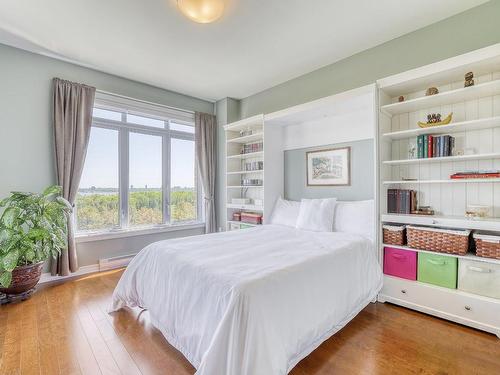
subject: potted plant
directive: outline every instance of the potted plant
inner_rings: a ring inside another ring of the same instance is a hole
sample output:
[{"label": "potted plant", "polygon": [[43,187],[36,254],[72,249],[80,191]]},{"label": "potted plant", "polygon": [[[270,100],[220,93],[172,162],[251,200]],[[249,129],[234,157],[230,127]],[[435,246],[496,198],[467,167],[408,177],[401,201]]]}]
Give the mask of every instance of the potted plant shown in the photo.
[{"label": "potted plant", "polygon": [[71,206],[68,201],[61,197],[61,188],[57,186],[50,186],[41,194],[17,192],[12,192],[10,196],[0,201],[0,208],[3,212],[0,217],[0,293],[11,295],[23,293],[33,288],[39,282],[44,262],[51,257],[56,258],[67,245],[67,221],[72,210]]}]

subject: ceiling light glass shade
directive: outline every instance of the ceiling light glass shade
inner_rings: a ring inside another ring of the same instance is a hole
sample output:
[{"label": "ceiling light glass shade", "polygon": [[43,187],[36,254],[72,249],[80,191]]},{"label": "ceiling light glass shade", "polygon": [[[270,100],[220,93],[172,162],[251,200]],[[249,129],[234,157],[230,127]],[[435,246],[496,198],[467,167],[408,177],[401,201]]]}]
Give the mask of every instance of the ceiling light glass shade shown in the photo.
[{"label": "ceiling light glass shade", "polygon": [[177,0],[178,7],[184,15],[193,21],[200,23],[210,23],[218,19],[222,14],[224,10],[224,0]]}]

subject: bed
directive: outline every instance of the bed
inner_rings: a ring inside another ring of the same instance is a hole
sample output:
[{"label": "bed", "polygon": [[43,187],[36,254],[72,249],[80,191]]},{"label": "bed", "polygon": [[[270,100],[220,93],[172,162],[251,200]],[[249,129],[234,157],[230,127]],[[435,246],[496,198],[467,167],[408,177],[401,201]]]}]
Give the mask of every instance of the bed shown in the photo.
[{"label": "bed", "polygon": [[196,375],[286,375],[297,363],[344,326],[375,298],[382,285],[382,277],[371,239],[360,235],[338,232],[312,232],[279,225],[264,225],[256,228],[163,241],[152,244],[142,250],[129,265],[114,291],[111,311],[137,306],[148,309],[153,324],[197,369]]}]

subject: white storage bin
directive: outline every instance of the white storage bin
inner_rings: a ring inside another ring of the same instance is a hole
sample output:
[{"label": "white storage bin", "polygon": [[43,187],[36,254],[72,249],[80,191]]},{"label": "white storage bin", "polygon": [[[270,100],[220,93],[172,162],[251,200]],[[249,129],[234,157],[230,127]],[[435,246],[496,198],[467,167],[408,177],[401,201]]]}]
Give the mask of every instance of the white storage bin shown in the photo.
[{"label": "white storage bin", "polygon": [[494,298],[500,299],[500,264],[495,264],[491,263],[459,259],[458,282],[458,289],[467,292]]},{"label": "white storage bin", "polygon": [[240,228],[240,224],[234,223],[230,223],[229,230],[231,231],[235,230],[239,230]]}]

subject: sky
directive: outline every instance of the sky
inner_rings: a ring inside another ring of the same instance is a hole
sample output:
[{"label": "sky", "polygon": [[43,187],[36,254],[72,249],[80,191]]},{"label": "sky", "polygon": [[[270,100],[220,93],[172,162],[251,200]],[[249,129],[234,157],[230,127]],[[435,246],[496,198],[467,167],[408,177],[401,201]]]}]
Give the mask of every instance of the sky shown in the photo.
[{"label": "sky", "polygon": [[[118,188],[118,131],[114,130],[92,127],[88,151],[80,184],[80,188],[89,188],[93,186],[103,188]],[[129,184],[136,188],[144,188],[147,184],[148,188],[161,188],[161,165],[162,145],[160,136],[147,135],[131,132],[129,138]],[[171,139],[171,186],[194,187],[194,142],[177,139]]]}]

